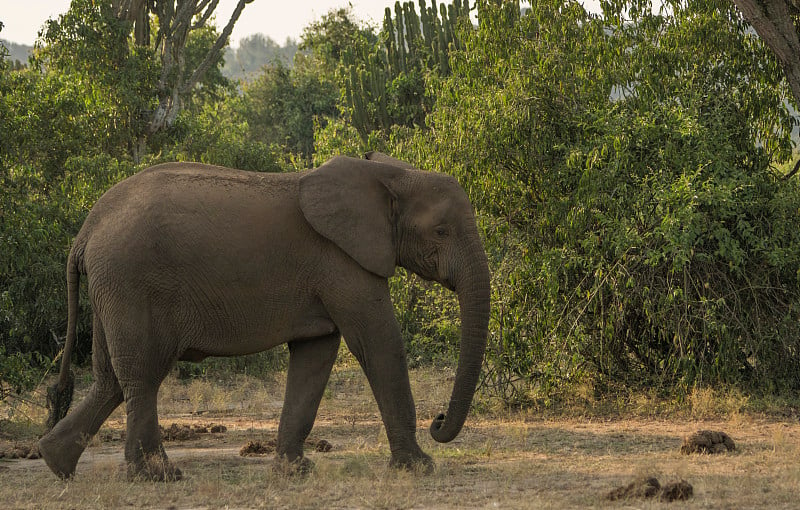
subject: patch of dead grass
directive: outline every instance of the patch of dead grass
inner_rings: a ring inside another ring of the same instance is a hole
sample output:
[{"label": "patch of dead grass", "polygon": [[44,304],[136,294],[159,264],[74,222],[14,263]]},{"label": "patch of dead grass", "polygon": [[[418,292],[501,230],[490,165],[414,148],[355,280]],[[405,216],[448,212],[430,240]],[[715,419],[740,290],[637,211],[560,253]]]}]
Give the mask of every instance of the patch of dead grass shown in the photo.
[{"label": "patch of dead grass", "polygon": [[[167,453],[186,478],[178,483],[128,482],[122,459],[123,443],[119,435],[125,424],[124,411],[118,410],[90,445],[80,462],[75,479],[67,482],[58,481],[40,460],[0,460],[0,499],[10,508],[117,508],[121,507],[234,508],[591,508],[622,507],[657,508],[794,508],[800,479],[800,425],[795,418],[780,419],[747,413],[739,397],[726,402],[705,390],[692,397],[691,408],[658,416],[584,411],[573,414],[501,409],[491,413],[472,413],[462,433],[450,444],[436,444],[426,432],[432,417],[445,408],[452,386],[452,371],[428,369],[412,370],[412,387],[417,399],[419,442],[438,464],[431,476],[389,469],[389,447],[369,385],[357,364],[346,360],[335,367],[310,439],[329,441],[334,447],[329,453],[306,452],[317,467],[307,477],[285,476],[272,471],[272,456],[240,457],[237,452],[249,441],[267,441],[275,437],[283,394],[283,377],[265,381],[242,379],[181,382],[172,378],[166,381],[158,399],[161,424],[178,423],[191,426],[212,422],[226,425],[227,434],[201,434],[193,440],[166,443]],[[604,497],[612,490],[642,476],[654,476],[664,484],[684,479],[694,487],[692,499],[675,505],[652,500],[610,502]],[[682,437],[703,429],[724,430],[736,441],[737,450],[723,456],[679,454]],[[647,396],[636,404],[644,409],[652,403]],[[589,403],[594,392],[586,390],[582,398]]]}]

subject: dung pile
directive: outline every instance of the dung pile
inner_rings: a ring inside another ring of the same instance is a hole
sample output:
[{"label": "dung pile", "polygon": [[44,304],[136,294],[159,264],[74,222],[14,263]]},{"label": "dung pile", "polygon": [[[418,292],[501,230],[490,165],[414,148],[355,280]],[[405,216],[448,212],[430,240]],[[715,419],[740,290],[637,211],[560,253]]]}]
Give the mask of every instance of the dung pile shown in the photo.
[{"label": "dung pile", "polygon": [[222,433],[227,432],[227,427],[219,424],[193,425],[178,424],[174,423],[166,428],[160,426],[161,435],[164,441],[176,441],[197,439],[200,434],[217,433]]},{"label": "dung pile", "polygon": [[277,443],[275,439],[271,439],[263,442],[258,440],[254,441],[250,441],[240,449],[239,456],[259,456],[274,453],[276,448]]},{"label": "dung pile", "polygon": [[[241,456],[259,456],[271,454],[275,452],[277,445],[277,441],[275,438],[263,441],[258,440],[250,441],[241,448],[239,452]],[[332,450],[334,446],[326,440],[322,439],[317,441],[311,440],[305,440],[305,447],[318,452],[326,453]]]},{"label": "dung pile", "polygon": [[735,444],[729,435],[724,432],[705,430],[700,430],[684,438],[680,450],[682,454],[703,453],[713,454],[722,453],[735,450]]},{"label": "dung pile", "polygon": [[607,495],[606,499],[613,501],[625,499],[641,499],[654,497],[661,489],[659,481],[653,477],[643,477],[637,479],[625,486],[619,487],[613,490]]},{"label": "dung pile", "polygon": [[22,444],[17,443],[9,445],[0,444],[0,458],[15,459],[36,459],[40,458],[38,447],[36,443],[30,444]]},{"label": "dung pile", "polygon": [[635,480],[628,485],[616,488],[606,495],[605,499],[612,501],[634,499],[647,499],[657,497],[661,502],[683,501],[689,499],[693,494],[693,486],[684,480],[677,481],[662,486],[656,478],[652,477],[642,477]]}]

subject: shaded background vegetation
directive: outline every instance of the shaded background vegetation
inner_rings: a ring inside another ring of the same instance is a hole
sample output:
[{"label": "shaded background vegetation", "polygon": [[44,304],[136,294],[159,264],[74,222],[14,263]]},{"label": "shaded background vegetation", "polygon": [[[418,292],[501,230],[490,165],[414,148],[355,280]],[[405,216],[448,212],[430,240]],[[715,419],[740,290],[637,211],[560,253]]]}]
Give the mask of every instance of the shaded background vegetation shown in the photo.
[{"label": "shaded background vegetation", "polygon": [[[296,49],[256,37],[217,60],[197,86],[185,93],[174,123],[156,133],[147,131],[148,116],[158,104],[157,83],[163,64],[151,47],[134,44],[132,26],[95,2],[78,1],[43,34],[27,66],[0,63],[0,396],[32,387],[59,353],[66,322],[64,264],[71,240],[95,200],[112,184],[156,162],[193,160],[259,171],[294,171],[316,165],[335,154],[383,150],[422,168],[453,174],[467,190],[477,210],[493,274],[493,307],[483,389],[512,405],[536,398],[555,399],[573,385],[590,385],[600,394],[622,388],[656,388],[675,395],[703,385],[725,385],[758,392],[795,392],[800,385],[800,193],[797,178],[784,179],[792,160],[790,94],[776,60],[729,1],[669,1],[661,11],[646,1],[602,2],[602,14],[589,15],[577,1],[541,0],[520,3],[479,0],[474,4],[389,3],[382,27],[363,26],[345,9],[331,12],[306,29]],[[452,365],[458,350],[458,306],[450,293],[399,269],[390,286],[412,364]],[[189,35],[186,61],[199,61],[220,35],[209,25]],[[280,363],[280,354],[223,363],[230,370],[265,370]],[[90,354],[89,306],[83,293],[78,348],[84,363]],[[256,70],[252,48],[272,48],[275,60]],[[225,77],[223,69],[241,70],[241,82]],[[183,370],[197,375],[217,360]]]}]

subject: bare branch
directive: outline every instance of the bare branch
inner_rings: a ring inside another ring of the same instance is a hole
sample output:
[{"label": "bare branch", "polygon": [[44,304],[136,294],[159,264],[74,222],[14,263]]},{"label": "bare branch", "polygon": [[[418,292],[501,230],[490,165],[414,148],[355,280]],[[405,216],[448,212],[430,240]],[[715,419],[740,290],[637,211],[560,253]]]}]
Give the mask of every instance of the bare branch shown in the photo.
[{"label": "bare branch", "polygon": [[195,14],[200,14],[203,9],[207,6],[209,6],[202,15],[200,19],[194,24],[193,29],[197,29],[202,27],[206,24],[208,20],[212,15],[218,4],[219,0],[204,0],[201,4],[197,9]]},{"label": "bare branch", "polygon": [[211,0],[201,0],[199,4],[196,6],[195,11],[195,15],[199,14],[204,10]]},{"label": "bare branch", "polygon": [[204,75],[213,63],[218,58],[222,48],[224,47],[228,40],[235,24],[246,4],[254,0],[239,0],[232,14],[230,19],[220,35],[218,37],[213,46],[206,55],[204,59],[184,85],[181,90],[182,93],[186,93],[191,90],[194,86]]},{"label": "bare branch", "polygon": [[184,31],[187,35],[191,28],[191,22],[194,15],[194,8],[196,4],[196,0],[189,2],[178,2],[178,10],[176,11],[172,25],[172,31],[175,33],[180,33]]}]

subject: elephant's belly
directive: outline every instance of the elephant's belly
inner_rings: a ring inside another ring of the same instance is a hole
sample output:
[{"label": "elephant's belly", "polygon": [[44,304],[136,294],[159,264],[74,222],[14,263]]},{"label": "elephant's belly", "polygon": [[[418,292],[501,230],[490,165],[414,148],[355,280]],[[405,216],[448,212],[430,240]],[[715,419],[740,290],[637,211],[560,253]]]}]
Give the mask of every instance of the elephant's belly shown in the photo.
[{"label": "elephant's belly", "polygon": [[234,332],[234,328],[228,328],[228,335],[221,331],[208,335],[202,332],[186,343],[187,347],[179,358],[182,360],[196,362],[210,356],[234,356],[251,354],[264,351],[274,347],[294,340],[307,339],[327,336],[338,333],[338,329],[330,318],[319,316],[312,316],[296,320],[288,326],[264,324],[253,330],[241,330]]}]

